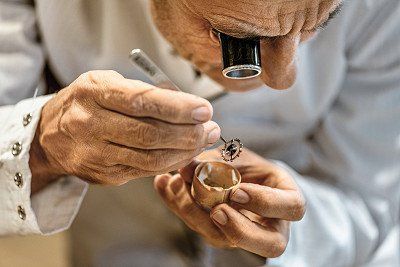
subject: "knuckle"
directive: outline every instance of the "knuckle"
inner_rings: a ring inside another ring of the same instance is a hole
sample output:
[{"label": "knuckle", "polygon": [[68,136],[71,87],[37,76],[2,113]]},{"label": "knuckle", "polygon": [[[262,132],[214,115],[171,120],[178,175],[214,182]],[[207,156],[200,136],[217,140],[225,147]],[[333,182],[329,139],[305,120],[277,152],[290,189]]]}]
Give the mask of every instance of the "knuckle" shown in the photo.
[{"label": "knuckle", "polygon": [[76,102],[80,102],[85,103],[82,101],[86,101],[91,98],[92,93],[92,89],[91,91],[92,86],[86,81],[87,80],[83,81],[75,80],[68,88],[69,94],[67,100],[68,103],[72,105],[78,103]]},{"label": "knuckle", "polygon": [[71,84],[68,88],[72,90],[70,90],[70,100],[80,100],[84,99],[87,100],[92,99],[94,93],[98,95],[98,92],[94,92],[94,90],[98,89],[100,85],[104,85],[105,83],[106,82],[102,81],[101,74],[97,73],[100,71],[90,71],[83,74],[82,74],[73,82]]},{"label": "knuckle", "polygon": [[143,94],[141,93],[137,93],[139,94],[134,94],[132,95],[130,100],[131,100],[133,110],[137,111],[138,112],[142,112],[144,110],[145,104],[145,98]]},{"label": "knuckle", "polygon": [[161,117],[170,118],[174,118],[179,115],[178,108],[176,105],[173,105],[167,102],[154,101],[150,101],[148,98],[147,100],[144,94],[142,98],[143,102],[143,110],[151,114],[156,114]]},{"label": "knuckle", "polygon": [[144,148],[149,148],[154,147],[159,143],[161,138],[161,134],[157,126],[146,123],[140,123],[137,125],[132,125],[129,131],[131,131],[136,134],[136,139],[137,145],[138,145]]},{"label": "knuckle", "polygon": [[133,103],[133,108],[137,113],[142,114],[163,114],[165,108],[159,105],[156,101],[152,101],[146,96],[146,92],[151,89],[146,90],[144,93],[141,89],[138,93],[133,94],[131,97],[131,103]]},{"label": "knuckle", "polygon": [[89,133],[97,132],[92,130],[97,128],[97,117],[92,114],[93,113],[83,111],[79,108],[77,106],[73,106],[64,113],[61,117],[59,124],[60,130],[69,135],[74,137],[74,139],[78,139],[80,137],[93,136]]},{"label": "knuckle", "polygon": [[118,78],[123,78],[123,76],[117,72],[112,70],[94,70],[86,72],[82,77],[87,81],[88,85],[89,84],[96,88],[107,88],[109,87],[110,81],[114,80]]},{"label": "knuckle", "polygon": [[147,150],[146,153],[144,165],[148,168],[147,169],[157,172],[158,171],[164,170],[166,167],[166,156],[161,153],[154,153],[153,151],[149,150]]},{"label": "knuckle", "polygon": [[195,125],[197,126],[193,126],[188,129],[185,135],[185,140],[186,144],[189,149],[195,149],[199,148],[200,144],[200,141],[202,137],[204,129],[203,128],[201,125]]},{"label": "knuckle", "polygon": [[160,100],[162,99],[155,99],[153,94],[148,94],[148,93],[157,89],[150,87],[145,87],[136,87],[139,89],[129,95],[129,102],[132,103],[132,107],[135,113],[153,116],[168,118],[172,118],[178,120],[180,119],[181,110],[184,110],[181,103],[172,103],[165,101]]},{"label": "knuckle", "polygon": [[85,76],[90,83],[97,85],[101,84],[103,82],[103,78],[102,71],[88,71]]},{"label": "knuckle", "polygon": [[71,85],[75,85],[74,86],[79,84],[86,83],[87,83],[89,74],[89,72],[85,72],[85,73],[80,74],[77,79],[73,81]]}]

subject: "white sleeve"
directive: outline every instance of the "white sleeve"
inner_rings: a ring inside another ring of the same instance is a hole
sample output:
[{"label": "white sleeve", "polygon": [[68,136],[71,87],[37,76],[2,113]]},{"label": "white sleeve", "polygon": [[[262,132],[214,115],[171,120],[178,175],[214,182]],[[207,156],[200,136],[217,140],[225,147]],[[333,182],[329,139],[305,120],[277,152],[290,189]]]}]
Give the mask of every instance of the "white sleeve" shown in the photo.
[{"label": "white sleeve", "polygon": [[44,53],[40,43],[38,41],[37,29],[35,21],[35,11],[29,0],[0,0],[0,106],[12,104],[16,104],[20,100],[32,97],[35,89],[38,85],[41,79],[44,65]]},{"label": "white sleeve", "polygon": [[[48,186],[31,197],[31,172],[29,166],[29,150],[40,118],[41,108],[52,96],[45,96],[21,101],[17,105],[0,107],[0,235],[37,233],[42,234],[52,234],[68,228],[75,217],[87,188],[87,184],[75,177],[65,177]],[[26,114],[31,114],[31,118],[27,119]]]},{"label": "white sleeve", "polygon": [[[364,29],[353,46],[348,48],[348,71],[337,100],[316,131],[310,144],[313,165],[308,171],[314,178],[297,173],[289,167],[285,166],[295,178],[303,192],[307,201],[307,210],[303,221],[292,223],[291,236],[287,249],[281,257],[267,261],[270,266],[324,267],[359,266],[375,261],[379,255],[386,254],[386,265],[377,264],[373,266],[399,266],[399,251],[398,242],[383,253],[384,244],[398,238],[397,230],[400,216],[400,26],[400,2],[396,0],[381,1],[377,12],[366,21]],[[363,22],[364,17],[355,17],[359,24]]]}]

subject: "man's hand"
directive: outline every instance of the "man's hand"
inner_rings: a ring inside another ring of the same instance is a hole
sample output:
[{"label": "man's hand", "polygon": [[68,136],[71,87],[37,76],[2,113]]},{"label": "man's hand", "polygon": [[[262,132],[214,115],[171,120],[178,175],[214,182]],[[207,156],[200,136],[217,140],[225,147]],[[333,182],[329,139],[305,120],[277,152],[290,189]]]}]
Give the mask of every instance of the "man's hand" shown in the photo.
[{"label": "man's hand", "polygon": [[[233,163],[242,175],[242,182],[237,190],[231,193],[229,204],[219,204],[208,213],[195,203],[190,193],[190,183],[195,168],[199,162],[193,162],[175,175],[165,174],[157,176],[154,182],[155,187],[168,207],[192,229],[201,235],[211,244],[218,247],[238,247],[268,258],[279,257],[284,251],[288,242],[290,221],[300,220],[305,212],[305,201],[299,189],[293,179],[287,171],[247,150],[243,150],[240,158]],[[211,150],[200,155],[200,160],[214,160],[219,159],[219,151]]]},{"label": "man's hand", "polygon": [[[220,131],[218,125],[210,120],[212,116],[212,107],[208,101],[190,94],[157,88],[143,82],[127,79],[113,71],[92,71],[82,75],[68,87],[61,91],[43,107],[41,119],[32,145],[30,165],[33,172],[33,180],[39,185],[40,181],[66,174],[75,175],[87,181],[95,183],[119,185],[135,178],[153,175],[178,169],[186,165],[205,148],[219,139]],[[33,184],[33,191],[37,190]]]}]

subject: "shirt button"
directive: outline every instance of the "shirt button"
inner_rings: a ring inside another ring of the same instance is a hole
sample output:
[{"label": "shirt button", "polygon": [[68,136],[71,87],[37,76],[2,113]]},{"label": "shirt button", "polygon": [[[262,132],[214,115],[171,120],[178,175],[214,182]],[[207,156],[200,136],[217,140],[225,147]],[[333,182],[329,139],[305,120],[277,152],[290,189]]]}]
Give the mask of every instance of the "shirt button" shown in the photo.
[{"label": "shirt button", "polygon": [[17,172],[14,177],[14,181],[16,185],[20,188],[22,188],[23,184],[23,179],[22,179],[23,177],[21,173],[19,172]]},{"label": "shirt button", "polygon": [[30,113],[26,113],[28,114],[24,115],[23,120],[23,126],[27,126],[32,120],[32,114]]},{"label": "shirt button", "polygon": [[25,220],[26,218],[26,214],[24,208],[22,206],[18,206],[18,210],[17,208],[19,217],[21,220]]},{"label": "shirt button", "polygon": [[20,142],[16,142],[12,147],[12,154],[15,156],[19,155],[22,149],[22,144]]}]

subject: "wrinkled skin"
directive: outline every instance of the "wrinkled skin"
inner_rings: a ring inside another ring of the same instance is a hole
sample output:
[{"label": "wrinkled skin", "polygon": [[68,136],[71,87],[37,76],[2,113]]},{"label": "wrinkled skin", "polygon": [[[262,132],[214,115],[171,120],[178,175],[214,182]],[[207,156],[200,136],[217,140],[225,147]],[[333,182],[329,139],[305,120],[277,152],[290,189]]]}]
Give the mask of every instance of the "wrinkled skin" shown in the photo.
[{"label": "wrinkled skin", "polygon": [[[286,89],[294,84],[296,77],[296,52],[301,42],[305,42],[315,35],[319,27],[324,24],[342,2],[337,0],[298,0],[294,1],[280,0],[251,0],[247,1],[223,0],[218,1],[208,0],[199,1],[189,0],[152,0],[152,11],[154,20],[160,31],[181,56],[189,60],[200,70],[224,86],[228,90],[243,91],[252,89],[264,84],[276,89]],[[276,257],[284,253],[289,237],[290,221],[300,220],[305,213],[306,205],[301,192],[290,173],[273,163],[267,161],[249,151],[244,151],[240,158],[233,163],[242,175],[242,183],[236,191],[232,193],[230,203],[218,205],[208,212],[200,208],[190,195],[190,183],[198,161],[194,161],[175,175],[166,174],[157,176],[154,182],[155,187],[167,206],[191,228],[205,238],[210,244],[220,247],[238,247],[266,257]],[[212,29],[240,38],[261,36],[261,54],[263,71],[261,77],[246,80],[234,81],[224,78],[221,72],[221,56],[218,38],[212,33]],[[219,151],[206,151],[200,156],[200,160],[213,161],[220,156]]]},{"label": "wrinkled skin", "polygon": [[296,221],[301,219],[305,212],[305,201],[300,190],[291,176],[285,169],[271,162],[267,161],[248,150],[244,150],[239,158],[232,163],[242,175],[242,182],[237,190],[230,195],[230,203],[217,205],[209,213],[196,204],[190,193],[190,183],[193,177],[196,166],[202,161],[209,161],[220,160],[220,150],[211,150],[203,153],[191,164],[180,170],[179,174],[174,175],[166,174],[157,176],[154,182],[154,186],[167,206],[193,230],[199,233],[209,243],[217,247],[230,248],[238,247],[268,258],[277,257],[283,253],[288,242],[290,221]]},{"label": "wrinkled skin", "polygon": [[[191,61],[200,71],[205,73],[224,86],[228,90],[243,91],[255,88],[264,83],[269,86],[276,89],[285,89],[294,84],[296,77],[296,68],[295,59],[299,43],[306,41],[316,33],[316,29],[326,21],[331,13],[339,6],[341,0],[298,0],[294,1],[278,0],[251,0],[247,1],[225,0],[204,0],[200,1],[190,0],[151,0],[152,12],[154,20],[160,31],[181,56]],[[211,32],[212,28],[233,36],[240,38],[258,36],[262,37],[261,47],[262,63],[263,70],[261,78],[254,78],[249,80],[233,81],[226,78],[221,74],[221,55],[218,40]]]},{"label": "wrinkled skin", "polygon": [[86,181],[93,183],[119,185],[136,178],[150,176],[177,169],[186,165],[207,147],[219,139],[220,131],[218,125],[210,120],[212,116],[212,107],[208,101],[194,95],[158,88],[140,81],[127,79],[113,71],[92,71],[83,74],[69,86],[62,90],[43,107],[40,121],[30,151],[30,165],[32,172],[32,192],[34,193],[53,180],[63,175],[75,175]]}]

